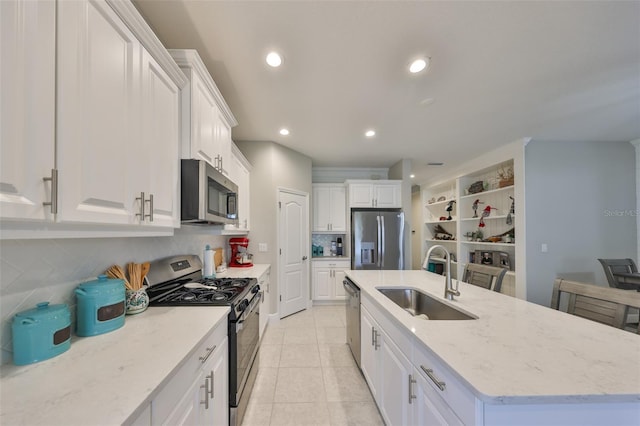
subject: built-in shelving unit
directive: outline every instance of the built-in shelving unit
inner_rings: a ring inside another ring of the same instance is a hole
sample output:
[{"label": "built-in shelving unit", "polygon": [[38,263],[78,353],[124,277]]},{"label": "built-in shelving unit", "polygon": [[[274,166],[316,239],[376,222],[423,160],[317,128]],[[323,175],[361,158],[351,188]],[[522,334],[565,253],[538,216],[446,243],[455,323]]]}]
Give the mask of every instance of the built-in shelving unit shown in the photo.
[{"label": "built-in shelving unit", "polygon": [[[472,262],[485,263],[505,267],[511,280],[515,280],[517,236],[515,234],[516,214],[511,212],[512,202],[517,209],[515,197],[514,160],[508,160],[423,188],[422,192],[423,214],[423,257],[432,245],[440,244],[447,248],[456,260],[452,277],[461,277],[467,263]],[[441,263],[445,262],[444,255],[436,254],[430,258],[431,263]],[[489,215],[483,218],[483,213]],[[439,267],[436,272],[443,270]],[[446,210],[451,205],[450,211]]]}]

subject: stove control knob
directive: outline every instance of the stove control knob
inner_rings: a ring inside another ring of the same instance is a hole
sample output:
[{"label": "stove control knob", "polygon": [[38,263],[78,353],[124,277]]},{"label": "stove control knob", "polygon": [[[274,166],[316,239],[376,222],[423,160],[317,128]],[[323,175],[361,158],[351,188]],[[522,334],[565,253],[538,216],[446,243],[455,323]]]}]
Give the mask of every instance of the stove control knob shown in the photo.
[{"label": "stove control knob", "polygon": [[260,287],[261,286],[257,285],[253,287],[251,291],[255,294],[255,293],[259,292],[260,288]]},{"label": "stove control knob", "polygon": [[243,299],[239,304],[238,309],[238,311],[241,311],[245,309],[249,306],[249,303],[247,299]]}]

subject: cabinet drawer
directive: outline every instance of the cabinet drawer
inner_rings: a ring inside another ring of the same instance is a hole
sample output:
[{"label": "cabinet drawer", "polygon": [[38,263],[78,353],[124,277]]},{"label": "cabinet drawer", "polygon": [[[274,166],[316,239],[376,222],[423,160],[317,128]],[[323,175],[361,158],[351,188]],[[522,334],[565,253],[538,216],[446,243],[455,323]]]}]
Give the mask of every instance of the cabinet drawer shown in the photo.
[{"label": "cabinet drawer", "polygon": [[398,325],[395,321],[391,320],[384,310],[379,308],[369,297],[365,292],[361,292],[361,303],[369,312],[382,329],[387,333],[390,338],[396,345],[399,349],[401,353],[405,354],[409,359],[412,352],[412,337],[405,328]]},{"label": "cabinet drawer", "polygon": [[[480,413],[476,413],[483,407],[467,387],[451,373],[449,369],[425,348],[417,341],[414,346],[413,361],[415,370],[426,380],[435,394],[442,398],[442,402],[446,404],[464,424],[478,424],[477,419],[481,419]],[[440,389],[436,383],[438,381],[443,385],[444,389]],[[429,370],[433,378],[430,377],[425,370]]]},{"label": "cabinet drawer", "polygon": [[227,325],[226,321],[217,326],[204,340],[186,360],[180,365],[175,373],[152,401],[152,424],[161,424],[169,417],[179,401],[181,401],[184,396],[197,378],[204,363],[204,360],[210,360],[218,350],[225,350],[222,345],[227,334]]}]

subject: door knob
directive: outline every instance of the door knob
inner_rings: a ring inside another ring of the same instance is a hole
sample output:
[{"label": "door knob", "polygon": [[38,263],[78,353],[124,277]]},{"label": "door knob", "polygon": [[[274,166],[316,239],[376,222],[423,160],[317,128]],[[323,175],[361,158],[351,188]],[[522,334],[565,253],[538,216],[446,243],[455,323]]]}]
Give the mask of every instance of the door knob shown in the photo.
[{"label": "door knob", "polygon": [[302,259],[303,261],[307,260],[307,256],[303,256]]}]

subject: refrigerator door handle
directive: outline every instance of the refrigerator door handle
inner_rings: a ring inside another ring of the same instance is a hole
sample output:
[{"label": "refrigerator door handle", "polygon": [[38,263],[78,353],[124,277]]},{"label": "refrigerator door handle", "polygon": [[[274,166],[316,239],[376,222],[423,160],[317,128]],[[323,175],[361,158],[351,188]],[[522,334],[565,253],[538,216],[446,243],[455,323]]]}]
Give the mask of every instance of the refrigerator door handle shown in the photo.
[{"label": "refrigerator door handle", "polygon": [[377,224],[377,249],[378,253],[377,254],[376,264],[380,269],[381,265],[381,218],[378,214],[378,216],[376,216]]},{"label": "refrigerator door handle", "polygon": [[385,226],[384,217],[382,214],[380,217],[381,223],[381,227],[380,238],[381,242],[380,259],[380,266],[383,267],[385,260],[385,243],[386,245],[385,236]]}]

